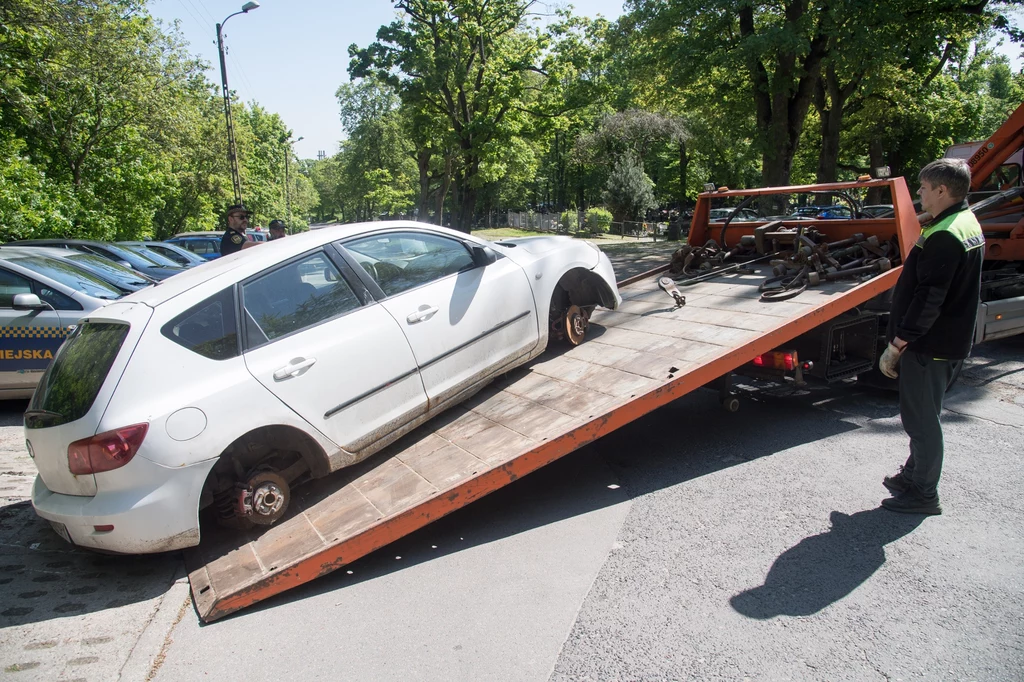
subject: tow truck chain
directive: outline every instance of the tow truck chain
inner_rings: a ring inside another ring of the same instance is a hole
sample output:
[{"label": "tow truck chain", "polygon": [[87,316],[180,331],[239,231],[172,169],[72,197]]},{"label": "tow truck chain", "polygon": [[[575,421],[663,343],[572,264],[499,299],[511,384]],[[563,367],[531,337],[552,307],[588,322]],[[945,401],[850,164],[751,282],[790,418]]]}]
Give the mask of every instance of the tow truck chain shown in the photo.
[{"label": "tow truck chain", "polygon": [[[887,271],[900,261],[898,245],[895,237],[881,244],[877,237],[858,233],[845,239],[828,243],[824,234],[813,228],[786,228],[779,222],[771,222],[757,228],[754,235],[744,235],[735,247],[725,250],[712,239],[700,247],[684,246],[674,253],[669,269],[669,279],[682,286],[695,284],[729,273],[752,273],[751,264],[770,258],[773,273],[758,286],[762,301],[768,302],[790,300],[812,287],[826,282],[857,278],[868,278]],[[664,290],[678,300],[673,292],[661,285]]]}]

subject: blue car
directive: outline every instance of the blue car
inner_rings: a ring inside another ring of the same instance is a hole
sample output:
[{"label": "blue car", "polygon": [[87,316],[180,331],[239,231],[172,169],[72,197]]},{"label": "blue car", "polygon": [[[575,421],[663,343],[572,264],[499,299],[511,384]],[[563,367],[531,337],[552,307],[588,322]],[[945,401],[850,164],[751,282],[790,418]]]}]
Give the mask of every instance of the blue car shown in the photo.
[{"label": "blue car", "polygon": [[212,260],[220,257],[220,252],[221,236],[181,236],[166,240],[167,243],[176,245],[186,249],[191,252],[199,255],[208,260]]}]

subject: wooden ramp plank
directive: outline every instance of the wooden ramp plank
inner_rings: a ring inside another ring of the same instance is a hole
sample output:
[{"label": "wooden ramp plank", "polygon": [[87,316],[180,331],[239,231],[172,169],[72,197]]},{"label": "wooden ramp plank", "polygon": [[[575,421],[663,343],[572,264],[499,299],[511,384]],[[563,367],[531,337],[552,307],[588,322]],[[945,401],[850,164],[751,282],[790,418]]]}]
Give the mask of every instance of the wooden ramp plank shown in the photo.
[{"label": "wooden ramp plank", "polygon": [[751,285],[744,281],[703,282],[700,289],[687,294],[687,305],[678,309],[652,278],[624,287],[622,309],[595,313],[589,341],[564,353],[548,353],[529,365],[512,371],[462,405],[452,409],[393,444],[369,460],[299,488],[287,517],[273,527],[242,534],[204,528],[202,545],[185,552],[196,606],[202,620],[211,621],[340,567],[467,504],[677,398],[891,287],[898,276],[898,268],[865,284],[832,283],[799,300],[767,304],[750,294]]}]

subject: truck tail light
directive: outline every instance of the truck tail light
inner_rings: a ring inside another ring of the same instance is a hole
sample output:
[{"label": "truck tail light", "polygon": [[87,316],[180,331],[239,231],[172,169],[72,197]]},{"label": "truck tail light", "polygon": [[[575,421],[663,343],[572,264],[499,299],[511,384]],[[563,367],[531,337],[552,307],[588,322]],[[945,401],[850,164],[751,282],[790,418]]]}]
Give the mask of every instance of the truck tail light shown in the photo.
[{"label": "truck tail light", "polygon": [[786,352],[774,351],[755,357],[752,362],[756,366],[789,371],[793,371],[797,367],[798,361],[798,357],[796,352]]},{"label": "truck tail light", "polygon": [[141,445],[148,431],[148,423],[142,423],[110,431],[71,443],[68,448],[68,462],[71,473],[77,475],[85,475],[105,472],[119,468],[131,461]]}]

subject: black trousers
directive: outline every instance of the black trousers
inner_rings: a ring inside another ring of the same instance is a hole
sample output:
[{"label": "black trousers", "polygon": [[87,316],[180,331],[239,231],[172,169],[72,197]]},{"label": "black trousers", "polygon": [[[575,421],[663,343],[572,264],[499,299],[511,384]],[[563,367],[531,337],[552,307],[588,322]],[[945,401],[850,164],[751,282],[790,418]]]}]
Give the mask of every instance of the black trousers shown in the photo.
[{"label": "black trousers", "polygon": [[904,466],[904,474],[913,482],[919,493],[928,498],[936,496],[942,467],[944,452],[943,436],[940,421],[940,414],[946,390],[962,360],[957,361],[936,359],[909,350],[901,357],[899,371],[900,409],[901,419],[905,430],[910,437],[910,455]]}]

